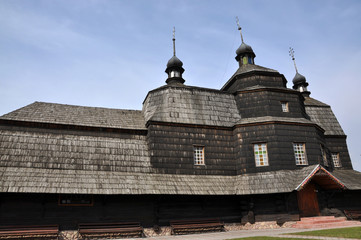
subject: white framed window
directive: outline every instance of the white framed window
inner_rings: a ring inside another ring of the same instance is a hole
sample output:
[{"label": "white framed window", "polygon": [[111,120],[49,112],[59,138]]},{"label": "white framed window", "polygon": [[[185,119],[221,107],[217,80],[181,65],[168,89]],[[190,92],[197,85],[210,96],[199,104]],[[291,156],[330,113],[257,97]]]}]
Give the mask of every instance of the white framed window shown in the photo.
[{"label": "white framed window", "polygon": [[306,152],[305,144],[303,143],[293,143],[294,153],[295,157],[296,165],[308,165],[307,157]]},{"label": "white framed window", "polygon": [[288,102],[282,101],[281,103],[283,113],[284,112],[289,112],[288,103]]},{"label": "white framed window", "polygon": [[320,148],[321,148],[321,152],[324,165],[327,166],[328,166],[328,162],[326,153],[325,149],[323,145],[321,145]]},{"label": "white framed window", "polygon": [[342,167],[341,162],[339,157],[339,153],[331,153],[333,164],[334,162],[334,167]]},{"label": "white framed window", "polygon": [[265,143],[256,143],[258,144],[254,144],[254,150],[255,162],[257,167],[263,166],[267,166],[269,165],[268,161],[267,144]]},{"label": "white framed window", "polygon": [[194,158],[194,165],[205,165],[204,150],[204,146],[193,146]]}]

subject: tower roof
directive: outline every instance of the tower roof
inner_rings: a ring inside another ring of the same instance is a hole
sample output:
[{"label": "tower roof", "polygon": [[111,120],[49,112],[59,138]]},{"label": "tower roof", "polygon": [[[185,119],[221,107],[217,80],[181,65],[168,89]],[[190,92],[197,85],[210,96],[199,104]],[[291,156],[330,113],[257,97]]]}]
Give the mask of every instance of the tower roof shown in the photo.
[{"label": "tower roof", "polygon": [[174,55],[168,62],[167,64],[167,68],[176,67],[182,67],[183,65],[182,61]]},{"label": "tower roof", "polygon": [[306,78],[302,75],[299,73],[297,71],[293,79],[293,84],[297,84],[304,83],[306,82]]},{"label": "tower roof", "polygon": [[236,51],[237,56],[246,54],[247,53],[253,55],[255,58],[255,55],[251,46],[248,45],[243,42],[242,43],[240,46]]}]

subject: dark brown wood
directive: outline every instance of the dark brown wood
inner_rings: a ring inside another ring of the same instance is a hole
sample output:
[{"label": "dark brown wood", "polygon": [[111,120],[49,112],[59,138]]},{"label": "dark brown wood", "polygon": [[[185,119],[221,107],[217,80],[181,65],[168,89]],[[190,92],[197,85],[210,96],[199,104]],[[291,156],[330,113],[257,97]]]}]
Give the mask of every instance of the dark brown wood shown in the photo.
[{"label": "dark brown wood", "polygon": [[121,223],[82,223],[78,224],[79,229],[78,229],[81,236],[84,237],[91,235],[91,236],[95,236],[99,235],[104,236],[110,235],[114,236],[116,235],[135,236],[142,237],[143,235],[143,227],[141,226],[139,222],[123,222]]},{"label": "dark brown wood", "polygon": [[174,220],[170,221],[171,231],[172,229],[172,234],[178,234],[194,232],[215,231],[223,231],[224,225],[220,220],[219,218],[210,218],[208,219],[200,219],[180,220]]},{"label": "dark brown wood", "polygon": [[319,216],[320,214],[317,196],[315,190],[315,185],[311,182],[306,185],[303,189],[298,192],[298,204],[301,218],[302,217]]},{"label": "dark brown wood", "polygon": [[361,220],[361,210],[344,210],[344,212],[347,218],[351,220]]},{"label": "dark brown wood", "polygon": [[59,226],[57,225],[10,225],[8,226],[0,226],[0,239],[11,239],[28,238],[32,238],[36,237],[37,238],[56,239],[58,238],[59,230]]}]

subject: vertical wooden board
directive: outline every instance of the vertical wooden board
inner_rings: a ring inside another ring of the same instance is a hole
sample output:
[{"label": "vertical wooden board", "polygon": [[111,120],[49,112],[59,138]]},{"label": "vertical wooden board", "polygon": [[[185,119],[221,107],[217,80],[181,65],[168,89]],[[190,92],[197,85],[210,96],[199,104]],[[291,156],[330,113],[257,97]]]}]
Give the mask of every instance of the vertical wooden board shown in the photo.
[{"label": "vertical wooden board", "polygon": [[317,195],[315,191],[315,185],[311,182],[306,185],[303,189],[299,191],[297,195],[300,214],[301,217],[304,217],[319,216],[320,214],[319,208]]}]

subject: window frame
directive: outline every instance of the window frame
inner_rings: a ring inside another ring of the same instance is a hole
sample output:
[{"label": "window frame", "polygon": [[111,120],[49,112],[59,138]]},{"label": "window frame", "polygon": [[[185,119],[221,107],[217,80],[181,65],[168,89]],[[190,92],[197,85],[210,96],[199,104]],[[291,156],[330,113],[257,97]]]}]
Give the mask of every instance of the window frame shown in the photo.
[{"label": "window frame", "polygon": [[[267,143],[265,142],[261,142],[257,143],[253,143],[253,150],[254,154],[255,162],[256,167],[262,167],[269,166],[269,161],[268,152]],[[261,154],[258,154],[259,150],[260,152],[259,147],[261,147]],[[263,165],[261,164],[261,160],[263,161]],[[256,151],[256,145],[258,149]]]},{"label": "window frame", "polygon": [[193,145],[193,162],[195,166],[204,166],[205,164],[205,146],[203,145]]},{"label": "window frame", "polygon": [[[333,164],[335,168],[341,168],[342,166],[341,160],[340,159],[339,152],[335,152],[331,153],[331,156]],[[337,164],[336,164],[334,156],[338,157],[337,158]]]},{"label": "window frame", "polygon": [[289,103],[286,101],[282,101],[280,102],[281,104],[282,112],[289,112]]},{"label": "window frame", "polygon": [[[295,162],[297,166],[304,166],[308,165],[308,162],[306,148],[306,144],[301,142],[293,142],[293,149],[295,158]],[[298,147],[301,146],[302,146],[302,150]],[[297,147],[298,149],[295,148]]]}]

